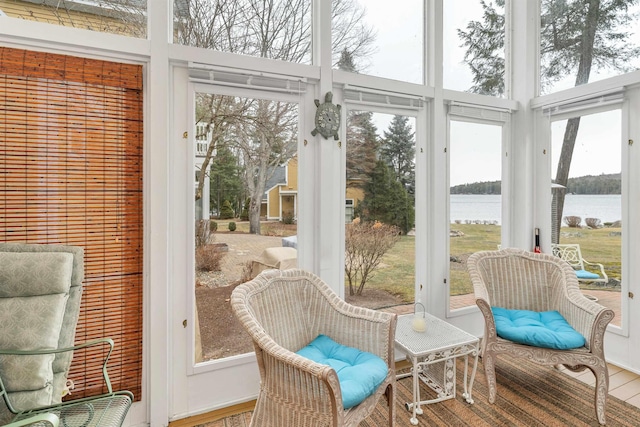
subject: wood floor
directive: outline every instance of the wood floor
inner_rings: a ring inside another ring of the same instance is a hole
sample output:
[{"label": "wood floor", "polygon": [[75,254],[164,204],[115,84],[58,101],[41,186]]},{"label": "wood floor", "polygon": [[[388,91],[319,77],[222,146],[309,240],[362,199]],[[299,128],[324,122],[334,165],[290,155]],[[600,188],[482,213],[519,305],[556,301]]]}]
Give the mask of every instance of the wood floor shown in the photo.
[{"label": "wood floor", "polygon": [[[625,401],[630,404],[640,408],[640,375],[630,372],[613,365],[609,364],[609,395],[614,396],[621,400]],[[595,385],[595,379],[592,373],[588,370],[580,373],[575,373],[568,370],[564,370],[565,374],[572,376],[589,385]]]},{"label": "wood floor", "polygon": [[[640,408],[640,375],[625,370],[613,365],[609,364],[609,395],[613,396],[630,404]],[[191,427],[208,422],[219,420],[226,417],[252,409],[255,404],[255,400],[246,403],[184,419],[178,420],[169,424],[169,427]],[[588,370],[578,373],[573,372],[565,369],[564,373],[592,386],[595,384],[595,379],[592,373]],[[394,307],[385,311],[391,311],[400,314],[407,314],[407,310],[412,310],[412,305]],[[396,368],[401,368],[403,361],[396,364]]]},{"label": "wood floor", "polygon": [[[640,375],[625,370],[613,365],[609,364],[609,395],[614,396],[630,404],[640,408]],[[244,412],[253,408],[255,401],[252,401],[241,404],[199,415],[175,421],[170,423],[168,427],[191,427],[209,422],[213,422],[232,415]],[[575,373],[568,370],[563,370],[564,373],[593,386],[596,383],[593,375],[589,370],[579,373]]]}]

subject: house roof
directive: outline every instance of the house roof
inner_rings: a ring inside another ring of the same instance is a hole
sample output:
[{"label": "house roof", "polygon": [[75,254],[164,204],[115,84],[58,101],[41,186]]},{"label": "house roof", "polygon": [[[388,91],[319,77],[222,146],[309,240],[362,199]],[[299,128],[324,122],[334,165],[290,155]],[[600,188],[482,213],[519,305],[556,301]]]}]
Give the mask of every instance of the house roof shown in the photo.
[{"label": "house roof", "polygon": [[[266,200],[269,191],[278,185],[282,185],[287,183],[287,168],[288,164],[292,159],[298,157],[296,152],[292,157],[286,160],[283,165],[278,166],[270,168],[270,172],[273,171],[272,175],[267,181],[265,185],[265,191],[263,195],[263,201]],[[291,191],[292,194],[297,192],[295,191]]]},{"label": "house roof", "polygon": [[[147,5],[147,0],[110,0],[107,2],[103,0],[66,0],[64,8],[71,10],[88,13],[99,16],[110,16],[116,13],[120,13],[130,11],[146,11]],[[43,5],[54,7],[60,7],[60,0],[22,0],[23,2]]]},{"label": "house roof", "polygon": [[268,179],[265,185],[265,191],[263,195],[263,199],[265,199],[270,189],[280,184],[286,184],[286,164],[281,166],[277,166],[273,172],[272,176]]}]

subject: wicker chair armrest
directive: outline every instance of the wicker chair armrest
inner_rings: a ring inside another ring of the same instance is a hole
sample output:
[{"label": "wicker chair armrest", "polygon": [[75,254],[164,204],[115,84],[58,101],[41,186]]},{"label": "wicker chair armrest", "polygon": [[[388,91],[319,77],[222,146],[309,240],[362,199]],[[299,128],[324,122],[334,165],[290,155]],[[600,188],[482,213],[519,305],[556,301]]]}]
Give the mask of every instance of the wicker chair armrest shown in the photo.
[{"label": "wicker chair armrest", "polygon": [[341,299],[337,299],[335,304],[332,304],[338,315],[355,319],[359,321],[368,322],[385,323],[388,319],[390,313],[383,312],[363,307],[355,306],[348,303]]},{"label": "wicker chair armrest", "polygon": [[588,340],[589,349],[593,353],[601,354],[604,359],[604,336],[607,326],[615,316],[613,309],[605,308],[599,311],[597,316],[593,323]]},{"label": "wicker chair armrest", "polygon": [[494,340],[497,338],[494,318],[491,309],[491,302],[489,294],[484,281],[479,273],[475,264],[468,263],[467,266],[469,275],[471,279],[475,297],[476,299],[476,304],[482,313],[484,320],[484,333],[483,342],[487,343],[487,340]]},{"label": "wicker chair armrest", "polygon": [[476,298],[476,304],[480,310],[484,319],[484,340],[495,340],[497,336],[495,321],[491,307],[489,303],[486,299],[482,298]]},{"label": "wicker chair armrest", "polygon": [[[271,346],[262,347],[262,352],[264,372],[262,388],[266,388],[271,395],[287,401],[291,404],[312,407],[317,411],[342,410],[342,398],[337,372],[329,366],[318,363],[288,350],[273,342]],[[335,402],[336,408],[327,408],[327,402]]]},{"label": "wicker chair armrest", "polygon": [[481,300],[485,301],[489,306],[491,306],[489,294],[485,285],[478,275],[476,275],[475,279],[472,275],[472,283],[475,297],[476,301]]},{"label": "wicker chair armrest", "polygon": [[598,347],[602,347],[602,338],[607,325],[614,318],[614,311],[586,298],[579,289],[570,289],[561,309],[561,312],[567,321],[573,328],[584,336],[587,341],[586,347],[590,349],[594,346]]}]

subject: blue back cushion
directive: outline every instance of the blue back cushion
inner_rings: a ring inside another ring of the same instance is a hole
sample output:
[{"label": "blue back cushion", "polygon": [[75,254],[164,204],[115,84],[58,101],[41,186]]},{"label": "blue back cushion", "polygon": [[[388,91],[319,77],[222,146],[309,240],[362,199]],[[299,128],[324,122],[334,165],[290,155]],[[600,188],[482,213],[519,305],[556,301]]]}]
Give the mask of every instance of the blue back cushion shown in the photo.
[{"label": "blue back cushion", "polygon": [[494,316],[497,334],[500,337],[517,343],[540,347],[556,349],[571,349],[585,346],[585,338],[569,325],[562,315],[557,311],[536,312],[525,310],[514,310],[497,307],[491,307]]},{"label": "blue back cushion", "polygon": [[371,353],[361,351],[355,348],[342,345],[323,335],[319,335],[311,343],[299,350],[297,354],[322,364],[331,366],[337,373],[340,384],[344,409],[348,409],[360,403],[373,393],[384,380],[388,372],[388,366],[382,359]]}]

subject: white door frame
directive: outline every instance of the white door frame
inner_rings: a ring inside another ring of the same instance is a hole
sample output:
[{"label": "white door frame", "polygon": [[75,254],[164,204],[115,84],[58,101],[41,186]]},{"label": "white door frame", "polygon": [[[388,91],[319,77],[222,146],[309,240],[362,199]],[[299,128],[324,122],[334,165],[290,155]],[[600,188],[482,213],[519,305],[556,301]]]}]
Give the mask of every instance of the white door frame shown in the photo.
[{"label": "white door frame", "polygon": [[[304,106],[306,95],[272,92],[256,89],[233,87],[203,83],[190,83],[188,69],[174,66],[173,114],[173,134],[170,140],[170,171],[169,186],[170,200],[169,256],[172,261],[170,274],[172,310],[170,314],[171,382],[171,408],[169,412],[169,420],[179,419],[249,401],[257,397],[260,380],[254,353],[250,353],[199,363],[195,363],[195,300],[194,243],[195,210],[192,196],[195,171],[194,159],[195,141],[195,93],[214,93],[222,95],[249,97],[294,102],[299,105],[299,132],[298,141],[299,161],[304,163],[306,154],[301,152],[305,113]],[[299,179],[299,186],[308,186],[311,180]],[[303,267],[306,263],[303,258],[298,260]],[[299,187],[299,192],[304,193],[304,188]]]}]

